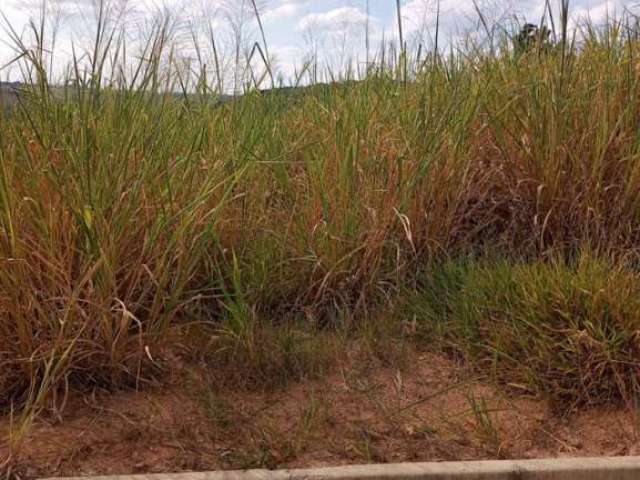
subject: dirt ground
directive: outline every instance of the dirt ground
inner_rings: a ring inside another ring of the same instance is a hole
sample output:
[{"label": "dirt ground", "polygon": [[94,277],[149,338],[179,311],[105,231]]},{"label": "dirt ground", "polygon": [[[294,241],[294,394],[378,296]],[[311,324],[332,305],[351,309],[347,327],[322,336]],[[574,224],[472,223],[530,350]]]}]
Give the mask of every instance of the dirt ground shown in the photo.
[{"label": "dirt ground", "polygon": [[[635,414],[625,409],[583,411],[564,419],[553,415],[543,400],[531,397],[517,386],[511,386],[509,396],[466,373],[462,367],[437,354],[412,352],[402,368],[369,360],[351,361],[320,379],[293,384],[282,390],[251,392],[214,388],[197,367],[177,376],[171,386],[139,392],[103,393],[71,397],[61,419],[47,414],[38,419],[12,460],[13,470],[21,478],[99,474],[117,474],[222,469],[308,467],[357,463],[577,456],[629,455],[639,453],[639,423]],[[0,419],[2,434],[9,430],[9,418]],[[10,454],[7,445],[0,447],[0,459]]]}]

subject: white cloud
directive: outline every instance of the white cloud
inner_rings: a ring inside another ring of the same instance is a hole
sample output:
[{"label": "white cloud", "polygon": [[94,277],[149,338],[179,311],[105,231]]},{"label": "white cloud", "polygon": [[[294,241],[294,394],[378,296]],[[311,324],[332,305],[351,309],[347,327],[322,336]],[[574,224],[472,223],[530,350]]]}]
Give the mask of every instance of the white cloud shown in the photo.
[{"label": "white cloud", "polygon": [[311,29],[319,32],[342,31],[351,29],[354,27],[362,27],[366,24],[367,16],[361,9],[354,7],[341,7],[322,13],[312,13],[307,15],[300,19],[296,27],[296,31],[303,32]]},{"label": "white cloud", "polygon": [[434,36],[438,20],[441,35],[449,36],[476,28],[479,20],[478,10],[482,12],[490,22],[503,22],[506,17],[520,14],[523,10],[527,10],[531,4],[531,0],[470,0],[415,0],[409,0],[402,7],[403,28],[407,36],[414,35],[424,36],[428,34]]},{"label": "white cloud", "polygon": [[303,2],[290,2],[286,1],[274,8],[269,9],[262,15],[262,19],[264,23],[272,23],[293,17],[300,12]]},{"label": "white cloud", "polygon": [[301,14],[303,10],[310,2],[310,0],[280,0],[274,6],[272,5],[268,7],[262,16],[262,21],[265,23],[273,23],[295,17]]},{"label": "white cloud", "polygon": [[634,5],[620,0],[598,0],[594,1],[584,0],[578,3],[572,14],[573,23],[579,23],[584,20],[587,20],[596,24],[604,23],[608,17],[620,15],[626,8],[633,10]]}]

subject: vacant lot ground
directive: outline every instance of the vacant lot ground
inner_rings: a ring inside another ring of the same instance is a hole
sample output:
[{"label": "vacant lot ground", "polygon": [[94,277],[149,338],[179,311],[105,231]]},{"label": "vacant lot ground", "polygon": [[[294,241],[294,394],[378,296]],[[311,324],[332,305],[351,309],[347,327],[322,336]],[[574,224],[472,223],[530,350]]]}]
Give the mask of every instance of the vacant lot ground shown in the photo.
[{"label": "vacant lot ground", "polygon": [[571,30],[567,2],[561,2],[551,30],[528,25],[516,36],[502,30],[472,39],[446,57],[424,48],[408,53],[382,43],[376,64],[363,71],[327,72],[325,84],[310,63],[301,72],[310,87],[262,92],[262,81],[273,73],[246,60],[246,94],[224,102],[215,35],[189,36],[198,64],[176,55],[186,40],[169,19],[156,20],[132,49],[119,21],[98,14],[94,47],[76,58],[61,88],[52,86],[46,22],[27,28],[35,48],[14,34],[16,62],[26,77],[14,110],[0,119],[0,465],[13,476],[164,471],[192,469],[301,466],[358,462],[636,453],[640,428],[637,407],[640,389],[640,23],[629,15]]},{"label": "vacant lot ground", "polygon": [[[136,473],[193,470],[324,466],[354,463],[638,454],[640,446],[637,412],[620,408],[591,408],[564,418],[554,415],[543,400],[529,395],[517,385],[511,385],[508,394],[441,355],[419,352],[409,348],[391,363],[353,349],[350,357],[321,378],[265,391],[243,391],[214,388],[201,368],[189,368],[175,377],[171,385],[142,392],[105,393],[70,397],[63,416],[44,415],[34,424],[14,464],[14,472],[26,477],[41,476]],[[4,417],[1,426],[6,429],[8,420]]]}]

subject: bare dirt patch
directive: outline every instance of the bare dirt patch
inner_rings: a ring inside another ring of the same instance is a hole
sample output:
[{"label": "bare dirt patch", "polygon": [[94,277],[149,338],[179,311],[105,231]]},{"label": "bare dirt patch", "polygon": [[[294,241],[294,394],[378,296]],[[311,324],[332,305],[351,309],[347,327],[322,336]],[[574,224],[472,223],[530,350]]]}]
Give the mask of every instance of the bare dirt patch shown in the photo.
[{"label": "bare dirt patch", "polygon": [[[37,421],[12,460],[13,470],[23,477],[137,473],[265,467],[270,468],[324,466],[353,463],[615,455],[638,453],[638,420],[629,409],[583,411],[564,419],[554,416],[545,402],[512,385],[509,393],[467,373],[462,367],[441,355],[410,351],[400,366],[385,364],[370,357],[349,359],[321,379],[291,384],[286,388],[269,391],[239,391],[210,384],[202,368],[185,369],[169,387],[142,392],[106,393],[71,397],[62,419],[44,416]],[[0,425],[5,432],[9,427],[9,419],[5,417]],[[3,458],[9,455],[7,446],[0,448]]]}]

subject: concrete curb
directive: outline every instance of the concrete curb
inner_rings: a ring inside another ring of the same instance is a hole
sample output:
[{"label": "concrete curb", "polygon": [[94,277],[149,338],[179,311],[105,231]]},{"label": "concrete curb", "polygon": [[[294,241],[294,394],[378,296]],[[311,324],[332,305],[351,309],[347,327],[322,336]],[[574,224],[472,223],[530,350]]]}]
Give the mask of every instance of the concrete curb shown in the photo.
[{"label": "concrete curb", "polygon": [[384,464],[291,470],[264,470],[226,471],[168,474],[105,476],[91,477],[91,480],[640,480],[640,457],[610,457],[608,458],[590,458],[506,461],[484,461]]}]

